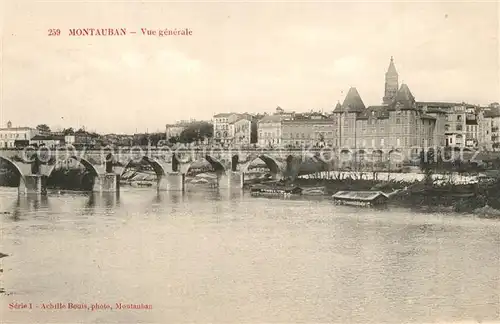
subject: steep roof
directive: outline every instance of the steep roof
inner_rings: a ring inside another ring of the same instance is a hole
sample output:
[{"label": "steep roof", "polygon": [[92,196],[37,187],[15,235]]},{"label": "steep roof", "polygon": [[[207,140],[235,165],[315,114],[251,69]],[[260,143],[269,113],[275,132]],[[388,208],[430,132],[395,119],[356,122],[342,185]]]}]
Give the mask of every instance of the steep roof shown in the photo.
[{"label": "steep roof", "polygon": [[402,84],[395,97],[393,102],[388,106],[392,110],[399,109],[408,110],[408,109],[412,110],[416,110],[417,108],[416,104],[415,99],[410,90],[406,84]]},{"label": "steep roof", "polygon": [[397,73],[394,63],[393,57],[391,56],[390,62],[387,72],[388,75],[397,75]]},{"label": "steep roof", "polygon": [[365,106],[356,88],[352,86],[349,90],[339,111],[335,110],[334,112],[363,112],[366,107]]},{"label": "steep roof", "polygon": [[343,106],[339,103],[341,102],[337,102],[337,103],[333,111],[335,112],[336,111],[341,111],[342,107]]},{"label": "steep roof", "polygon": [[373,118],[382,119],[389,118],[389,113],[387,109],[387,106],[369,106],[359,115],[357,119],[366,119]]}]

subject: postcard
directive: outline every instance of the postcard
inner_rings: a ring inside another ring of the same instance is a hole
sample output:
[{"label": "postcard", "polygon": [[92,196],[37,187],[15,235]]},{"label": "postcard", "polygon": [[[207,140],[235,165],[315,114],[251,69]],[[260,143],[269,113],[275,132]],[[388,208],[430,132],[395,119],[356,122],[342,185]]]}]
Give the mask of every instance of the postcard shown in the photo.
[{"label": "postcard", "polygon": [[0,225],[0,323],[500,323],[500,151],[499,2],[355,1],[111,1],[5,0],[0,6]]}]

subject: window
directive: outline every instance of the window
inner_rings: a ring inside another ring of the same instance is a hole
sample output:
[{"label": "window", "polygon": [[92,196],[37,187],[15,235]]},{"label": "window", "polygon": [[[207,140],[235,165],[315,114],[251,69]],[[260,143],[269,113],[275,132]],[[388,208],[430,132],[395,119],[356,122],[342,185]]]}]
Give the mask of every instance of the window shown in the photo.
[{"label": "window", "polygon": [[450,127],[450,125],[449,124],[445,124],[445,131],[449,131]]},{"label": "window", "polygon": [[462,116],[461,115],[457,115],[457,121],[461,121],[462,120]]},{"label": "window", "polygon": [[456,125],[456,130],[458,131],[462,131],[463,128],[461,124],[457,124],[459,125]]},{"label": "window", "polygon": [[400,124],[401,123],[400,118],[396,118],[396,124]]}]

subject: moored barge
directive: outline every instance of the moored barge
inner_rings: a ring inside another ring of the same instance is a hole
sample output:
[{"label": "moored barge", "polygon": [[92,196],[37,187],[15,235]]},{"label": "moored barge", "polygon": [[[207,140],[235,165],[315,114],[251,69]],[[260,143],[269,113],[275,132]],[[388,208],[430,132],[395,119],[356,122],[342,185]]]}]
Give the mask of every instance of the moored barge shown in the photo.
[{"label": "moored barge", "polygon": [[381,191],[339,191],[332,196],[333,200],[335,204],[343,205],[364,206],[379,206],[387,203],[389,199],[389,195]]},{"label": "moored barge", "polygon": [[255,185],[250,188],[251,195],[256,196],[277,196],[288,197],[296,195],[302,195],[302,188],[295,186],[273,186],[259,185]]}]

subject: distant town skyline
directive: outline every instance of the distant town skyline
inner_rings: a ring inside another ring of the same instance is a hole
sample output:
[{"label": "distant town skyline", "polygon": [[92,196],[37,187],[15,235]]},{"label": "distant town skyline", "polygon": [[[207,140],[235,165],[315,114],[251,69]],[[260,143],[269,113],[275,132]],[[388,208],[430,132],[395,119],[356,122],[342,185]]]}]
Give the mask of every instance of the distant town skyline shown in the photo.
[{"label": "distant town skyline", "polygon": [[[483,105],[500,101],[498,21],[498,2],[409,3],[405,2],[361,3],[251,3],[247,2],[177,3],[146,2],[130,3],[8,1],[3,4],[4,22],[2,33],[1,107],[0,121],[3,128],[9,119],[16,126],[34,126],[44,123],[54,128],[81,127],[101,133],[126,133],[163,131],[166,124],[191,119],[207,120],[219,112],[272,113],[277,106],[298,112],[314,110],[332,111],[338,101],[342,102],[350,87],[356,87],[366,106],[381,104],[384,93],[384,76],[393,55],[400,83],[407,83],[418,101],[466,102]],[[75,28],[122,28],[138,33],[125,36],[69,36],[69,30]],[[191,36],[141,36],[141,28],[156,30],[189,28]],[[60,29],[61,36],[48,36],[49,29]]]}]

